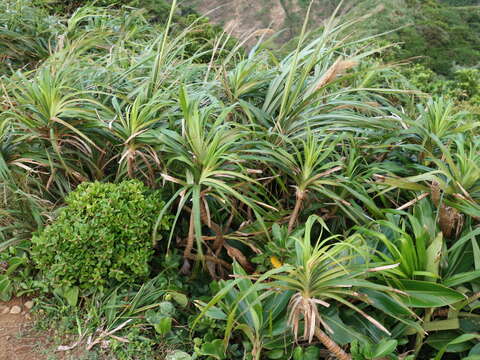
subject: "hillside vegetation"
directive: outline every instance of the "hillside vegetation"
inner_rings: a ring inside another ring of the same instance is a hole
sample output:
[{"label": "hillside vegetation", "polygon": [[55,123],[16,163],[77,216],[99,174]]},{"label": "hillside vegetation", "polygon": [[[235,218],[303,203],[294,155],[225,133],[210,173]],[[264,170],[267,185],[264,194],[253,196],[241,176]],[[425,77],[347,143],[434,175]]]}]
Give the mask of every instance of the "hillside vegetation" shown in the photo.
[{"label": "hillside vegetation", "polygon": [[[372,34],[376,34],[402,28],[384,37],[390,41],[400,43],[398,49],[393,55],[394,60],[423,57],[419,61],[438,73],[446,75],[450,74],[454,65],[467,66],[477,65],[480,61],[480,8],[465,8],[459,6],[479,4],[477,1],[400,0],[363,0],[359,1],[345,1],[345,8],[354,7],[353,16],[360,16],[373,11],[378,5],[384,5],[382,10],[361,27]],[[221,24],[228,30],[232,30],[234,35],[239,37],[261,28],[271,28],[276,31],[282,31],[277,40],[281,43],[298,34],[304,20],[309,1],[297,0],[261,0],[257,1],[235,0],[226,2],[221,0],[190,0],[185,3],[190,4],[201,13],[206,14],[214,23]],[[310,29],[321,26],[323,21],[328,18],[340,2],[339,0],[314,0],[310,14]]]}]

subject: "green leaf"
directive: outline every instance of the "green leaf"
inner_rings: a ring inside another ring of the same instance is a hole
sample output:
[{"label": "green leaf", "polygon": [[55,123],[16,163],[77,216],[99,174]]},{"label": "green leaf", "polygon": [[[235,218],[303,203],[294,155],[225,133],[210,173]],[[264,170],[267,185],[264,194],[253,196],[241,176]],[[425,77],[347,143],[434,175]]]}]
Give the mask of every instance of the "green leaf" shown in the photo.
[{"label": "green leaf", "polygon": [[441,254],[443,246],[443,236],[441,231],[433,241],[427,249],[426,254],[426,271],[431,273],[438,277],[439,274],[439,266],[441,258]]},{"label": "green leaf", "polygon": [[341,345],[345,345],[353,341],[353,340],[357,340],[361,343],[366,341],[367,339],[364,335],[358,332],[351,327],[345,324],[340,318],[337,313],[333,315],[328,315],[324,316],[324,320],[326,323],[333,331],[332,337],[334,341]]},{"label": "green leaf", "polygon": [[380,343],[375,346],[372,358],[379,358],[384,357],[391,354],[393,352],[394,352],[397,346],[398,342],[397,340],[389,339],[391,340],[385,339],[383,339]]},{"label": "green leaf", "polygon": [[304,351],[303,359],[301,360],[316,360],[320,358],[320,350],[318,347],[314,346],[308,346]]},{"label": "green leaf", "polygon": [[463,342],[463,343],[450,344],[451,341],[461,336],[461,332],[455,331],[441,331],[430,334],[427,338],[426,343],[427,344],[437,350],[440,351],[445,348],[445,344],[449,344],[447,347],[445,352],[449,352],[456,353],[466,351],[471,348],[471,344]]},{"label": "green leaf", "polygon": [[159,304],[159,313],[164,316],[169,317],[174,316],[176,311],[175,307],[174,306],[171,302],[167,301],[164,301]]},{"label": "green leaf", "polygon": [[448,278],[443,280],[443,284],[446,286],[453,287],[472,281],[480,277],[480,270],[477,270],[473,271],[456,274]]},{"label": "green leaf", "polygon": [[283,239],[282,231],[281,230],[280,226],[276,223],[275,222],[272,226],[271,230],[274,241],[279,242]]},{"label": "green leaf", "polygon": [[174,352],[166,356],[165,360],[192,360],[192,358],[189,354],[182,351],[176,350]]},{"label": "green leaf", "polygon": [[439,284],[427,281],[409,280],[397,280],[394,282],[398,289],[407,293],[407,296],[401,296],[405,303],[406,304],[411,307],[424,308],[439,307],[446,306],[465,299],[465,296],[458,292]]},{"label": "green leaf", "polygon": [[407,317],[411,315],[411,311],[403,304],[399,302],[394,298],[382,292],[369,289],[362,289],[362,293],[364,293],[367,295],[373,306],[379,309],[388,314],[393,314],[396,316],[403,316]]},{"label": "green leaf", "polygon": [[172,297],[180,306],[185,307],[188,305],[188,299],[186,295],[181,293],[175,292],[171,292]]},{"label": "green leaf", "polygon": [[475,270],[480,270],[480,248],[479,243],[477,238],[472,237],[471,244],[472,244],[472,248],[474,255]]},{"label": "green leaf", "polygon": [[164,335],[171,331],[172,327],[172,318],[170,317],[161,317],[158,323],[154,325],[154,327],[158,334]]},{"label": "green leaf", "polygon": [[267,352],[267,358],[270,359],[274,360],[277,359],[284,359],[285,353],[283,349],[277,349]]},{"label": "green leaf", "polygon": [[453,345],[457,345],[466,343],[472,341],[470,340],[479,339],[480,335],[476,334],[464,334],[457,337],[450,341],[442,347],[435,358],[435,360],[441,360],[443,356],[444,353],[447,352],[449,347]]},{"label": "green leaf", "polygon": [[227,315],[219,308],[215,306],[212,306],[207,310],[205,315],[209,317],[210,318],[217,320],[225,320],[227,319]]},{"label": "green leaf", "polygon": [[470,356],[479,355],[480,357],[480,343],[477,344],[471,348],[468,355]]},{"label": "green leaf", "polygon": [[162,317],[161,314],[160,314],[155,311],[151,309],[145,313],[145,318],[149,324],[154,325],[158,324],[160,321]]},{"label": "green leaf", "polygon": [[8,268],[5,274],[6,276],[10,275],[20,266],[27,263],[27,260],[24,258],[16,257],[12,257],[8,262]]},{"label": "green leaf", "polygon": [[70,306],[74,307],[76,306],[78,302],[79,292],[79,288],[75,286],[76,287],[71,287],[66,289],[63,291],[63,295],[67,301],[67,302]]},{"label": "green leaf", "polygon": [[12,298],[13,289],[11,281],[8,277],[4,275],[0,275],[0,300],[4,301],[8,301]]},{"label": "green leaf", "polygon": [[303,360],[303,356],[304,354],[303,348],[301,346],[297,346],[293,352],[293,360]]},{"label": "green leaf", "polygon": [[[477,333],[480,328],[480,316],[471,314],[475,316],[465,316],[467,317],[461,316],[460,319],[460,330],[461,330],[465,333]],[[473,311],[480,306],[478,305],[473,305],[472,303],[472,311]]]},{"label": "green leaf", "polygon": [[226,358],[224,349],[223,340],[219,339],[217,339],[210,342],[204,343],[199,351],[199,355],[210,356],[211,356],[218,360],[222,360]]}]

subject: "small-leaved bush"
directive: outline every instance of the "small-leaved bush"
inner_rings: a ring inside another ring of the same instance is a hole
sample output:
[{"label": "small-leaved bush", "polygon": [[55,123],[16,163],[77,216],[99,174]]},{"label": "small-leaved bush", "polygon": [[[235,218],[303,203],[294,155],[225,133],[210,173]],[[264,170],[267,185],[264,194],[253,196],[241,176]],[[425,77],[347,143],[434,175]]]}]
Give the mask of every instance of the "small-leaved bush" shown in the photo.
[{"label": "small-leaved bush", "polygon": [[457,68],[452,74],[450,78],[445,78],[444,76],[436,74],[435,72],[421,64],[416,64],[402,70],[402,74],[407,78],[413,87],[421,91],[437,97],[442,96],[450,99],[457,103],[468,102],[473,106],[478,106],[480,103],[480,70],[475,68]]},{"label": "small-leaved bush", "polygon": [[[149,275],[149,262],[154,252],[152,244],[152,230],[159,212],[164,204],[159,191],[148,193],[147,189],[140,181],[132,180],[117,184],[96,182],[82,184],[66,197],[66,204],[55,221],[38,234],[32,238],[33,248],[32,255],[37,266],[52,287],[72,288],[73,287],[102,289],[117,282],[131,282],[144,279]],[[169,216],[162,218],[159,230],[169,229]]]}]

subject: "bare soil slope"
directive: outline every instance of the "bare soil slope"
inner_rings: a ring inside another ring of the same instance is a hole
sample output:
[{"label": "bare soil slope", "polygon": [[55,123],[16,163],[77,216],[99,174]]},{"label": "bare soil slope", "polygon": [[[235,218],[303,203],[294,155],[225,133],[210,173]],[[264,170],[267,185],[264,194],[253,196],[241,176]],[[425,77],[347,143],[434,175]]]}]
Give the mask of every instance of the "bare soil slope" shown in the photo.
[{"label": "bare soil slope", "polygon": [[269,0],[268,9],[265,5],[262,0],[258,1],[244,0],[227,1],[219,0],[193,0],[194,4],[197,11],[209,17],[212,22],[224,26],[225,30],[230,33],[235,37],[241,39],[245,36],[257,30],[264,29],[280,29],[284,26],[286,14],[280,0]]},{"label": "bare soil slope", "polygon": [[[190,0],[189,3],[193,5],[198,12],[209,17],[213,23],[223,26],[227,32],[231,32],[231,34],[239,39],[243,39],[250,34],[258,30],[266,29],[270,29],[274,32],[280,32],[279,38],[282,42],[289,39],[297,33],[305,18],[306,7],[301,0]],[[327,18],[338,3],[338,0],[318,0],[314,2],[311,15],[311,23],[318,26],[323,19]],[[254,37],[249,43],[255,42]]]}]

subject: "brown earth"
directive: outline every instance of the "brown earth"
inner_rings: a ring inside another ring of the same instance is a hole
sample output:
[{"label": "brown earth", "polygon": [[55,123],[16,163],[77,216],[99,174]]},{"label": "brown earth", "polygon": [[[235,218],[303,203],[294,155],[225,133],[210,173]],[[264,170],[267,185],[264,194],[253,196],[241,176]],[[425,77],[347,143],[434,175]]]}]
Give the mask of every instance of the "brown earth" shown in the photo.
[{"label": "brown earth", "polygon": [[[284,24],[286,14],[280,0],[270,0],[267,8],[262,1],[238,0],[234,1],[212,0],[196,0],[191,2],[193,2],[197,11],[202,14],[206,15],[212,22],[223,26],[226,32],[239,39],[243,40],[252,33],[259,30],[270,29],[276,31],[280,29]],[[250,44],[255,43],[255,37],[246,42]]]},{"label": "brown earth", "polygon": [[[33,321],[30,314],[24,305],[27,299],[16,298],[6,303],[0,301],[0,360],[41,360],[46,359],[42,346],[42,339],[44,342],[44,333],[42,336],[33,329]],[[10,314],[11,309],[18,306],[21,311],[19,314]]]},{"label": "brown earth", "polygon": [[[58,345],[55,340],[60,340],[54,335],[54,331],[39,331],[34,328],[35,318],[29,310],[33,303],[29,298],[15,298],[8,302],[0,302],[0,360],[78,360],[87,358],[83,348],[77,348],[70,351],[56,351]],[[62,337],[61,341],[70,344],[73,340]],[[20,310],[20,313],[12,313],[13,308]]]},{"label": "brown earth", "polygon": [[[255,32],[262,34],[261,30],[269,29],[272,33],[278,33],[278,41],[282,43],[288,40],[297,34],[305,19],[305,6],[300,6],[300,0],[191,0],[189,1],[198,12],[208,17],[212,23],[223,26],[227,33],[231,33],[235,37],[242,40],[246,40],[247,45],[253,45],[259,36],[253,36],[247,40],[246,38],[251,34]],[[320,26],[324,19],[329,17],[335,7],[338,3],[338,0],[315,0],[312,9],[310,16],[310,23],[313,28]]]}]

